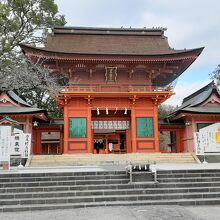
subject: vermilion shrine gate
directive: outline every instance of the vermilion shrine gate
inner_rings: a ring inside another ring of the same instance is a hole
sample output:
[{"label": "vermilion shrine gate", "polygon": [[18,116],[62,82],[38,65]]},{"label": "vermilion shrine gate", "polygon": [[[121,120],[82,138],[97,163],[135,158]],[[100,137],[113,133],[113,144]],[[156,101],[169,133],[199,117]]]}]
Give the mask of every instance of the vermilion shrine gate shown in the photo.
[{"label": "vermilion shrine gate", "polygon": [[[55,27],[52,33],[48,37],[46,46],[42,48],[29,46],[25,45],[21,45],[23,51],[26,56],[34,62],[41,61],[43,65],[48,67],[56,74],[62,74],[69,83],[69,86],[62,89],[57,99],[57,103],[64,112],[64,125],[63,146],[62,153],[68,154],[79,153],[95,153],[94,146],[98,144],[102,153],[116,152],[159,152],[158,109],[158,105],[166,100],[173,95],[171,83],[191,65],[202,52],[203,48],[187,50],[175,50],[170,47],[164,33],[165,29],[141,29],[93,28],[61,27]],[[40,147],[34,146],[34,153],[40,153]],[[40,142],[35,139],[35,145]]]}]

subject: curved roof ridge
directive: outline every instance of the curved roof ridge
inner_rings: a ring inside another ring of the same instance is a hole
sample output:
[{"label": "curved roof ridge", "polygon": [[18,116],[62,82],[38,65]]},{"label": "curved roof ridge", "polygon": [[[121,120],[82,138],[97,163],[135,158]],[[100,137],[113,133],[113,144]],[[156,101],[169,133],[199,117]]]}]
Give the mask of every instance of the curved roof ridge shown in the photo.
[{"label": "curved roof ridge", "polygon": [[29,104],[19,96],[13,91],[9,90],[8,92],[7,90],[7,94],[11,97],[9,98],[13,98],[11,99],[13,100],[19,104],[21,104],[28,107],[33,107]]},{"label": "curved roof ridge", "polygon": [[73,33],[74,30],[85,31],[89,32],[90,31],[100,31],[104,32],[105,31],[121,32],[123,32],[121,31],[129,33],[130,32],[160,32],[162,33],[168,29],[164,27],[157,27],[147,28],[145,27],[141,28],[137,28],[127,27],[129,28],[123,27],[123,26],[119,28],[115,27],[92,27],[72,26],[54,26],[53,29],[53,31],[58,30],[70,30],[70,33]]},{"label": "curved roof ridge", "polygon": [[205,48],[203,47],[195,48],[191,49],[175,50],[174,49],[172,53],[167,53],[149,54],[126,54],[120,53],[122,54],[116,53],[118,54],[114,53],[105,54],[99,53],[89,53],[73,52],[75,53],[69,52],[65,52],[52,50],[51,48],[43,47],[37,47],[29,45],[23,44],[18,45],[24,50],[25,48],[29,48],[41,51],[52,53],[62,54],[77,55],[100,55],[113,56],[117,55],[118,56],[132,56],[136,57],[141,56],[151,56],[149,57],[164,56],[181,55],[190,52],[196,52],[199,54],[196,56],[199,56],[202,51]]}]

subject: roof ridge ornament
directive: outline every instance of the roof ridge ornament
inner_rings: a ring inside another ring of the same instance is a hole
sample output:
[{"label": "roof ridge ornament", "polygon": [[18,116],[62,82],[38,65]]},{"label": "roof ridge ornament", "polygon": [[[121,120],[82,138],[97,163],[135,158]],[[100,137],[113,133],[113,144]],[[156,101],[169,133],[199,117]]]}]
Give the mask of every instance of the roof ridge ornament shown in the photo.
[{"label": "roof ridge ornament", "polygon": [[218,87],[220,82],[219,83],[219,79],[215,78],[214,78],[212,86],[216,88]]},{"label": "roof ridge ornament", "polygon": [[8,91],[9,89],[8,90],[8,86],[5,82],[1,84],[3,85],[0,86],[0,91]]}]

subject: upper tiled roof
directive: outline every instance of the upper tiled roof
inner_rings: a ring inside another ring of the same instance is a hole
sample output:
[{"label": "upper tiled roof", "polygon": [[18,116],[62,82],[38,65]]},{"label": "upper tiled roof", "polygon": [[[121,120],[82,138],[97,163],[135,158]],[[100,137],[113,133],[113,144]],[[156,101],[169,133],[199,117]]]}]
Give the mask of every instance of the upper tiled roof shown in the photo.
[{"label": "upper tiled roof", "polygon": [[48,35],[46,46],[42,49],[45,51],[74,54],[79,54],[120,55],[155,55],[172,54],[185,52],[190,50],[175,50],[169,46],[167,38],[164,34],[165,29],[162,28],[158,29],[152,28],[154,29],[122,28],[93,28],[71,27],[54,27],[52,34]]}]

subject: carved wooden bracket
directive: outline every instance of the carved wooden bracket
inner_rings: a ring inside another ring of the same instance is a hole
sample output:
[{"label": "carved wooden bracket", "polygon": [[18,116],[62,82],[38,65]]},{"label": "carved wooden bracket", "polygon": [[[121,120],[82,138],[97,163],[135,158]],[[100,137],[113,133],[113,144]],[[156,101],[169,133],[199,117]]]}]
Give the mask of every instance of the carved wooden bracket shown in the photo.
[{"label": "carved wooden bracket", "polygon": [[132,78],[134,73],[134,69],[131,69],[129,72],[129,78]]},{"label": "carved wooden bracket", "polygon": [[68,69],[69,79],[72,78],[73,75],[75,71],[75,69],[70,68]]},{"label": "carved wooden bracket", "polygon": [[137,98],[138,99],[136,95],[135,95],[129,99],[131,100],[131,101],[134,106],[136,103]]},{"label": "carved wooden bracket", "polygon": [[90,105],[92,102],[93,99],[95,99],[90,96],[92,95],[88,95],[85,99],[87,100],[87,104]]},{"label": "carved wooden bracket", "polygon": [[96,66],[94,65],[87,65],[86,68],[86,72],[90,73],[89,74],[90,80],[93,76],[93,73],[96,72]]}]

